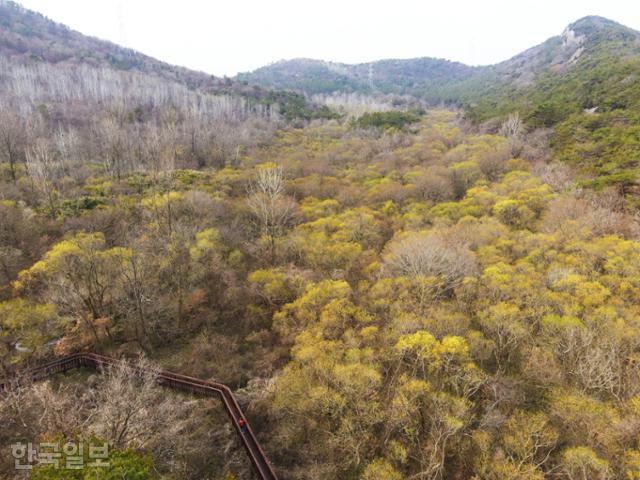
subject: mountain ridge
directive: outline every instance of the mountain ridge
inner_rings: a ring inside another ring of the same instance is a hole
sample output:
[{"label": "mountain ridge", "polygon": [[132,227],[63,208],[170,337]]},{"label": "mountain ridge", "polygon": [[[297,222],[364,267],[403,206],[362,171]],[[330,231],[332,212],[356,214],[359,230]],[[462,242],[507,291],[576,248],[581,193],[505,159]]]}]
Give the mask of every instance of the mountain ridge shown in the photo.
[{"label": "mountain ridge", "polygon": [[[426,56],[404,59],[391,58],[351,64],[303,57],[280,60],[254,70],[238,74],[235,78],[246,82],[291,89],[309,94],[341,92],[346,92],[338,88],[331,88],[332,84],[339,86],[344,83],[353,88],[345,93],[350,93],[359,88],[368,93],[398,93],[397,89],[389,88],[386,81],[379,80],[380,70],[385,74],[385,69],[396,68],[404,68],[410,70],[416,66],[428,64],[435,69],[431,72],[417,71],[404,75],[418,82],[422,80],[425,85],[415,85],[399,93],[420,94],[419,89],[430,86],[437,81],[454,84],[459,81],[486,74],[493,71],[504,72],[517,66],[521,62],[534,59],[539,64],[544,64],[545,56],[550,49],[562,48],[572,53],[564,61],[575,61],[582,54],[575,55],[583,46],[584,38],[588,39],[603,30],[617,30],[619,35],[640,37],[640,33],[614,21],[598,16],[591,15],[583,17],[569,24],[562,33],[505,60],[494,64],[473,66],[454,60]],[[323,68],[329,71],[341,70],[333,79],[329,78],[324,80],[327,85],[317,87],[318,80],[309,83],[301,76],[321,73]],[[373,80],[362,74],[363,70],[373,69]],[[419,77],[426,73],[446,74],[431,78]],[[543,58],[535,59],[536,54]],[[397,75],[390,78],[397,80]]]}]

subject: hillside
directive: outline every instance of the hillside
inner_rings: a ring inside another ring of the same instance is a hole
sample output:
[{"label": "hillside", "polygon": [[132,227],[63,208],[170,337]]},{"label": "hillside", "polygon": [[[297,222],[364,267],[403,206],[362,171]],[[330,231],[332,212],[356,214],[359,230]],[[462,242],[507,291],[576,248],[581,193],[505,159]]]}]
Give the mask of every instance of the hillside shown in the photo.
[{"label": "hillside", "polygon": [[248,73],[238,74],[237,79],[254,84],[267,85],[272,87],[289,89],[309,94],[352,93],[365,93],[370,94],[381,93],[410,94],[429,97],[439,90],[441,85],[466,79],[473,75],[475,69],[462,64],[445,60],[428,58],[405,60],[386,60],[352,65],[308,59],[284,60]]},{"label": "hillside", "polygon": [[569,25],[563,33],[508,60],[492,66],[472,67],[437,59],[387,60],[360,65],[346,65],[306,60],[295,60],[274,64],[237,77],[247,81],[275,87],[285,87],[308,93],[360,92],[369,94],[394,93],[414,95],[433,103],[446,103],[463,107],[470,119],[477,123],[488,122],[498,126],[511,112],[518,112],[529,128],[554,128],[553,144],[558,156],[581,170],[586,183],[596,186],[615,184],[627,192],[635,191],[640,159],[640,131],[637,125],[640,118],[640,33],[610,20],[594,16],[583,18]]},{"label": "hillside", "polygon": [[461,102],[466,108],[469,117],[478,122],[504,117],[510,112],[519,111],[530,128],[552,128],[554,133],[552,141],[557,157],[578,168],[584,175],[584,183],[597,187],[615,184],[636,201],[640,156],[640,33],[608,20],[597,17],[587,17],[569,26],[561,37],[552,38],[543,44],[497,66],[451,91],[451,98]]},{"label": "hillside", "polygon": [[[598,106],[599,111],[638,106],[637,99],[630,89],[636,84],[634,77],[630,77],[640,60],[640,33],[609,20],[598,17],[586,17],[568,26],[562,34],[499,64],[479,70],[474,77],[452,91],[453,95],[471,107],[471,114],[475,119],[484,120],[517,108],[530,111],[532,122],[537,125],[551,126],[571,113],[578,113]],[[628,98],[627,102],[615,102],[613,95]],[[546,102],[550,103],[549,109],[540,105]]]},{"label": "hillside", "polygon": [[39,13],[28,10],[13,2],[6,0],[1,0],[0,5],[0,55],[6,58],[27,61],[39,61],[53,64],[64,63],[78,65],[82,64],[97,67],[109,66],[121,70],[132,70],[149,74],[154,73],[168,80],[182,82],[192,87],[214,87],[224,84],[223,80],[212,76],[167,64],[130,49],[124,48],[110,42],[87,36],[72,30],[66,26],[52,21]]},{"label": "hillside", "polygon": [[72,70],[89,68],[96,72],[109,71],[134,76],[138,74],[157,82],[161,82],[171,87],[176,85],[201,94],[224,95],[246,100],[250,108],[277,105],[280,112],[289,119],[314,117],[330,114],[326,110],[311,104],[300,95],[252,86],[226,78],[219,78],[205,73],[171,65],[130,49],[71,30],[67,26],[52,21],[39,13],[28,10],[9,0],[0,0],[0,58],[11,65],[18,65],[24,68],[36,69],[41,66],[58,67],[53,70],[64,71],[65,77]]}]

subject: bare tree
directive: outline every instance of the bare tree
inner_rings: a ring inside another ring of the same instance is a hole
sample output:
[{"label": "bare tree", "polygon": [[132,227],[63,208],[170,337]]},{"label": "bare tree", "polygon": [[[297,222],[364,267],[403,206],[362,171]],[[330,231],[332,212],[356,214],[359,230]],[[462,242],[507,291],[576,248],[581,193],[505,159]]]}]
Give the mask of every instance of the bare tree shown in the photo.
[{"label": "bare tree", "polygon": [[0,111],[0,157],[9,164],[10,173],[12,181],[16,182],[16,165],[23,155],[24,131],[22,124],[19,117],[15,113],[4,110]]},{"label": "bare tree", "polygon": [[523,126],[521,118],[518,112],[513,112],[515,113],[511,113],[501,126],[500,133],[507,138],[519,137],[523,132]]},{"label": "bare tree", "polygon": [[[224,411],[212,408],[209,403],[203,410],[197,400],[181,395],[171,395],[156,383],[157,369],[146,360],[142,358],[132,363],[123,362],[105,371],[105,375],[93,375],[86,383],[49,381],[33,384],[24,379],[0,393],[0,449],[10,449],[9,444],[21,438],[35,439],[50,436],[54,431],[66,438],[90,438],[93,434],[110,443],[110,448],[142,450],[154,458],[154,468],[165,472],[172,472],[179,478],[203,478],[202,473],[211,457],[222,451],[225,458],[238,450],[232,447],[235,436],[230,428],[213,428],[218,421],[224,422]],[[0,457],[0,476],[13,470],[13,458]],[[207,461],[198,462],[204,448],[206,452]],[[220,417],[211,418],[212,411]]]},{"label": "bare tree", "polygon": [[149,276],[148,267],[138,249],[133,248],[131,253],[120,265],[120,275],[123,283],[124,297],[118,306],[132,322],[134,331],[135,337],[140,345],[145,348],[149,339],[147,313],[148,305],[151,301],[151,294],[149,291]]},{"label": "bare tree", "polygon": [[141,356],[134,364],[123,361],[116,366],[108,368],[104,373],[105,377],[101,387],[91,390],[91,402],[95,409],[95,416],[93,420],[93,428],[96,434],[118,448],[132,447],[137,448],[162,448],[162,441],[180,433],[180,422],[171,421],[185,413],[179,401],[165,394],[157,384],[158,369]]},{"label": "bare tree", "polygon": [[464,277],[473,274],[476,270],[476,262],[472,252],[462,246],[456,245],[450,245],[436,235],[424,232],[412,233],[392,243],[389,248],[386,257],[387,267],[393,272],[410,277],[436,277],[440,279],[443,290],[438,293],[445,293],[458,285]]},{"label": "bare tree", "polygon": [[256,180],[250,185],[248,203],[250,209],[260,223],[262,232],[267,237],[269,244],[269,254],[272,262],[275,256],[275,246],[276,238],[282,234],[284,229],[291,219],[295,210],[296,203],[285,195],[284,182],[284,176],[282,167],[273,165],[259,168]]},{"label": "bare tree", "polygon": [[77,131],[71,128],[66,130],[61,128],[53,135],[53,142],[60,157],[61,163],[67,173],[74,174],[76,169],[82,164],[82,157],[80,153],[80,138]]},{"label": "bare tree", "polygon": [[556,192],[576,190],[575,181],[576,174],[571,167],[563,163],[557,162],[551,163],[543,163],[539,164],[534,167],[534,172],[543,182],[547,184]]},{"label": "bare tree", "polygon": [[524,143],[523,139],[525,131],[523,123],[518,112],[516,112],[509,115],[506,121],[504,121],[499,132],[507,138],[510,152],[512,157],[518,157],[522,152],[524,147]]},{"label": "bare tree", "polygon": [[40,138],[35,141],[33,146],[27,150],[26,161],[27,171],[33,183],[34,188],[43,196],[48,206],[51,216],[54,216],[56,211],[56,198],[57,196],[54,182],[59,170],[59,164],[54,150],[47,139]]},{"label": "bare tree", "polygon": [[117,120],[113,118],[107,118],[102,123],[100,127],[100,135],[104,143],[103,160],[106,171],[120,181],[124,169],[126,150],[127,137],[123,129]]}]

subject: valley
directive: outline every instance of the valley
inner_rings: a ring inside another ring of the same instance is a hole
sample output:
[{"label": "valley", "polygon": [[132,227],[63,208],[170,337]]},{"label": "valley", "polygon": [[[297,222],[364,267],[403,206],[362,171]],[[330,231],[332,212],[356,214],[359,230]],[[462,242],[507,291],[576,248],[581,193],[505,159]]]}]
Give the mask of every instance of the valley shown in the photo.
[{"label": "valley", "polygon": [[[495,66],[477,67],[428,58],[353,65],[307,60],[284,61],[234,78],[220,78],[171,65],[69,29],[6,0],[0,1],[0,377],[10,379],[23,369],[88,351],[128,360],[95,373],[80,370],[0,392],[0,478],[85,480],[91,478],[246,480],[256,478],[241,441],[246,419],[280,480],[458,480],[632,479],[640,477],[640,232],[638,194],[640,33],[600,17],[586,17],[568,26],[563,34]],[[67,470],[32,462],[29,472],[16,472],[12,447],[16,442],[53,443],[70,441],[109,445],[110,467]],[[229,386],[240,404],[230,419],[217,401],[159,388],[159,369]]]}]

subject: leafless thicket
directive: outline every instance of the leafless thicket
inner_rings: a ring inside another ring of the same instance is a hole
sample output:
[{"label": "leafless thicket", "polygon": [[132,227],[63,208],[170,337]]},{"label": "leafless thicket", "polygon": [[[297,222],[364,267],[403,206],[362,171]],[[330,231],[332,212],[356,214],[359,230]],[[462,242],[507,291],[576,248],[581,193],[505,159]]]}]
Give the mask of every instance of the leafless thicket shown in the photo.
[{"label": "leafless thicket", "polygon": [[[245,149],[267,140],[281,123],[277,106],[267,106],[251,98],[238,95],[216,95],[190,89],[185,85],[149,74],[83,65],[36,63],[24,64],[14,60],[0,59],[0,160],[8,166],[8,180],[15,183],[20,171],[20,164],[26,161],[27,173],[44,196],[49,197],[43,189],[51,185],[59,188],[45,163],[57,162],[66,174],[78,180],[95,174],[95,166],[101,167],[104,173],[118,179],[132,171],[148,171],[156,175],[181,168],[219,167],[228,164],[237,165],[240,155]],[[47,158],[43,158],[40,138],[48,141]]]},{"label": "leafless thicket", "polygon": [[21,99],[21,114],[43,103],[62,103],[72,105],[77,102],[86,102],[106,106],[119,105],[124,107],[134,108],[139,105],[152,105],[160,107],[171,106],[192,116],[214,120],[240,121],[253,117],[269,117],[278,113],[264,106],[239,96],[205,94],[191,90],[184,85],[146,74],[85,65],[53,65],[45,63],[23,65],[7,60],[0,60],[0,94],[7,99]]},{"label": "leafless thicket", "polygon": [[[214,428],[217,423],[210,423],[211,408],[204,413],[201,401],[177,394],[169,393],[156,383],[157,368],[143,357],[132,363],[123,362],[89,378],[88,383],[62,382],[57,387],[50,381],[16,388],[0,394],[0,447],[5,451],[10,451],[10,444],[18,438],[38,439],[41,435],[62,434],[66,439],[87,440],[93,436],[109,443],[110,448],[122,449],[133,448],[153,456],[155,468],[172,478],[201,478],[201,471],[207,468],[208,458],[216,451],[234,455],[232,432]],[[13,462],[5,462],[4,455],[0,465],[0,476],[13,471]],[[220,408],[220,417],[213,422],[224,422],[226,418]]]},{"label": "leafless thicket", "polygon": [[390,99],[388,100],[379,96],[375,97],[358,93],[334,93],[327,95],[318,94],[311,97],[314,102],[325,105],[331,108],[345,113],[350,116],[357,117],[367,112],[376,111],[388,111],[394,108]]}]

